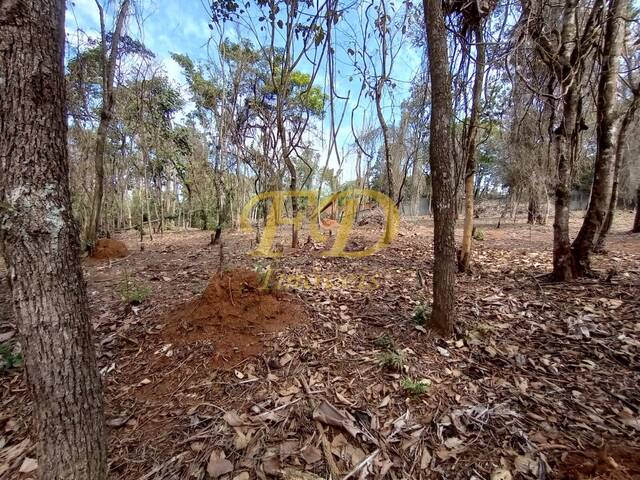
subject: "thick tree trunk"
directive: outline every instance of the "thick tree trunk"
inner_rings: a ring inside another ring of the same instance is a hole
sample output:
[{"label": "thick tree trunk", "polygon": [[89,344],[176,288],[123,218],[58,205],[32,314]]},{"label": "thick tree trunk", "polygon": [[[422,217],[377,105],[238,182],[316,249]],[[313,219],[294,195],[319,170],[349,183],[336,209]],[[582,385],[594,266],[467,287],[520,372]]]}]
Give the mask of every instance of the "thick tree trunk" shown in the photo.
[{"label": "thick tree trunk", "polygon": [[465,164],[465,212],[462,245],[459,259],[458,270],[462,272],[468,271],[471,257],[474,216],[474,186],[476,143],[479,119],[480,104],[483,87],[485,64],[485,48],[483,30],[483,22],[475,27],[476,59],[471,112],[467,137],[464,142]]},{"label": "thick tree trunk", "polygon": [[577,274],[582,276],[590,272],[590,256],[594,246],[594,239],[603,225],[609,204],[612,188],[613,169],[616,157],[616,133],[617,117],[615,112],[619,65],[619,60],[622,49],[625,24],[624,15],[626,11],[628,0],[611,0],[606,25],[604,48],[596,105],[597,109],[597,151],[594,169],[594,175],[589,205],[581,228],[572,246],[572,251]]},{"label": "thick tree trunk", "polygon": [[63,70],[65,0],[41,0],[35,8],[29,1],[0,1],[0,179],[0,242],[9,273],[15,315],[25,360],[26,376],[32,401],[40,479],[48,480],[102,480],[106,478],[106,448],[104,439],[102,394],[88,314],[88,303],[80,262],[79,233],[72,217],[66,135],[64,68]]},{"label": "thick tree trunk", "polygon": [[451,83],[450,79],[447,43],[447,37],[441,0],[423,0],[428,49],[429,68],[432,90],[432,107],[430,125],[431,136],[430,147],[430,160],[433,179],[432,183],[434,219],[434,257],[432,325],[443,333],[452,331],[456,313],[455,294],[456,255],[454,234],[455,224],[455,202],[454,167],[452,155],[451,131],[452,119]]},{"label": "thick tree trunk", "polygon": [[577,128],[579,120],[579,93],[580,86],[577,79],[578,73],[575,66],[571,62],[572,56],[576,47],[577,29],[577,0],[568,0],[565,4],[563,13],[561,39],[561,48],[559,54],[559,72],[555,72],[563,91],[561,122],[554,135],[557,175],[555,188],[553,260],[553,279],[557,281],[568,281],[574,279],[575,271],[569,233],[571,174],[573,168],[579,139]]},{"label": "thick tree trunk", "polygon": [[102,39],[103,79],[102,78],[103,95],[100,119],[97,131],[94,161],[95,167],[95,173],[94,190],[90,218],[84,240],[91,244],[95,243],[100,223],[104,185],[104,160],[107,136],[113,113],[114,98],[113,89],[115,70],[120,40],[128,12],[129,0],[123,0],[116,22],[116,26],[111,39],[111,47],[108,58],[106,54],[107,45],[104,21],[104,13],[99,3],[101,26]]}]

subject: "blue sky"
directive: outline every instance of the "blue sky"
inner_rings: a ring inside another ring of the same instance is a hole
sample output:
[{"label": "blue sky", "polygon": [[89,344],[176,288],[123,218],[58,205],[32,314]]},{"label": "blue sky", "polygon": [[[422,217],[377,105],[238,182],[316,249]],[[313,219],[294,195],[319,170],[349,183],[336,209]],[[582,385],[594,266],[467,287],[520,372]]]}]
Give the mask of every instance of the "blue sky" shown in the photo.
[{"label": "blue sky", "polygon": [[[133,38],[138,38],[156,54],[158,62],[171,80],[184,88],[184,78],[178,65],[170,57],[171,52],[184,53],[195,59],[204,61],[208,58],[207,45],[212,33],[208,26],[207,0],[195,0],[179,1],[175,0],[155,1],[146,0],[136,3],[137,14],[129,20],[128,32]],[[353,31],[359,29],[362,22],[357,17],[365,12],[360,8],[341,20],[336,28],[336,91],[341,96],[351,96],[342,127],[337,136],[339,149],[346,153],[342,167],[342,181],[355,178],[355,155],[348,153],[353,142],[350,120],[351,110],[358,95],[360,82],[354,69],[351,57],[347,53]],[[410,83],[420,68],[423,61],[422,51],[411,46],[407,38],[399,47],[399,51],[392,75],[397,84],[392,96],[385,97],[383,107],[387,120],[391,123],[398,118],[400,102],[407,97]],[[75,0],[67,2],[66,28],[68,41],[73,42],[76,36],[90,36],[98,38],[99,20],[98,10],[94,0]],[[320,155],[321,166],[326,161],[329,138],[329,114],[317,129],[319,137],[312,140],[313,147]],[[365,124],[377,125],[374,105],[363,97],[358,110],[354,116],[356,129]],[[245,29],[239,30],[228,23],[225,27],[225,37],[236,41],[239,34],[254,41],[253,34]],[[319,70],[315,84],[328,90],[324,67]],[[114,2],[107,2],[107,27],[113,17]],[[329,164],[334,168],[338,167],[336,156],[332,153]],[[309,72],[313,67],[307,62],[299,69]],[[337,101],[336,114],[341,114],[343,102]],[[244,23],[259,15],[254,10],[249,17],[245,17]],[[368,42],[368,48],[374,48],[374,42]]]}]

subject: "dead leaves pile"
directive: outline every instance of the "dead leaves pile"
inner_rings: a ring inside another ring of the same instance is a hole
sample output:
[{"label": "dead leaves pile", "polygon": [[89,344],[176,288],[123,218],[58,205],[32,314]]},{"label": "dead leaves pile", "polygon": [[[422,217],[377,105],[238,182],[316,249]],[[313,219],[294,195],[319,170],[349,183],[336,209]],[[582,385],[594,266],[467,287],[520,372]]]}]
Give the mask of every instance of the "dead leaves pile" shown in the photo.
[{"label": "dead leaves pile", "polygon": [[[638,258],[631,258],[624,272],[606,281],[590,280],[564,285],[545,284],[541,277],[549,265],[549,251],[529,252],[492,248],[488,240],[477,246],[474,275],[458,277],[459,320],[453,339],[437,339],[411,320],[415,306],[429,302],[431,249],[430,238],[408,232],[387,249],[363,259],[319,258],[304,252],[274,261],[274,271],[307,279],[291,289],[306,302],[312,323],[278,334],[266,355],[241,363],[229,372],[206,372],[206,368],[186,368],[191,357],[167,357],[167,371],[151,371],[137,360],[157,317],[154,311],[140,310],[127,332],[128,339],[113,338],[127,346],[125,367],[121,353],[112,353],[106,371],[111,419],[111,468],[113,479],[158,480],[167,478],[241,480],[277,478],[306,480],[383,478],[387,479],[466,478],[499,480],[556,478],[570,453],[611,443],[636,447],[640,430],[639,376],[640,314]],[[145,378],[157,385],[170,378],[170,388],[155,399],[135,397]],[[379,358],[388,350],[402,356],[402,366],[396,370],[385,369]],[[318,278],[345,279],[375,278],[374,290],[350,281],[318,282]],[[423,395],[412,395],[404,386],[408,379],[429,385]],[[13,469],[29,455],[26,450],[11,459]],[[605,271],[617,256],[598,260]],[[0,448],[0,468],[6,460],[8,445]],[[384,346],[375,339],[387,337]]]}]

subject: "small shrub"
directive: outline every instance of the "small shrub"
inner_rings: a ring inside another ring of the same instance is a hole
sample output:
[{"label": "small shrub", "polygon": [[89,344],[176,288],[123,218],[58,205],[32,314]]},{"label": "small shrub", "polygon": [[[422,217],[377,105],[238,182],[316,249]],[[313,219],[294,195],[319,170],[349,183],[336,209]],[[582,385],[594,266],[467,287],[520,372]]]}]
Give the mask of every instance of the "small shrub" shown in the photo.
[{"label": "small shrub", "polygon": [[124,300],[133,305],[138,305],[148,298],[151,293],[151,289],[148,287],[130,278],[126,272],[125,277],[118,289]]},{"label": "small shrub", "polygon": [[484,241],[484,231],[480,229],[476,229],[473,234],[473,239],[477,241]]},{"label": "small shrub", "polygon": [[378,337],[374,340],[374,345],[380,348],[389,349],[393,349],[394,347],[394,341],[386,332]]},{"label": "small shrub", "polygon": [[424,394],[428,391],[430,387],[430,383],[425,382],[421,381],[415,381],[407,377],[402,380],[402,386],[407,392],[413,396],[419,396]]},{"label": "small shrub", "polygon": [[394,351],[389,351],[380,355],[379,360],[380,365],[385,368],[391,370],[398,371],[402,371],[404,364],[404,358],[402,354]]},{"label": "small shrub", "polygon": [[431,317],[432,309],[430,305],[422,304],[416,307],[413,313],[412,318],[413,322],[417,325],[425,326],[429,321]]},{"label": "small shrub", "polygon": [[8,370],[12,368],[22,366],[22,356],[20,353],[16,353],[12,347],[7,344],[0,344],[0,372],[4,370]]}]

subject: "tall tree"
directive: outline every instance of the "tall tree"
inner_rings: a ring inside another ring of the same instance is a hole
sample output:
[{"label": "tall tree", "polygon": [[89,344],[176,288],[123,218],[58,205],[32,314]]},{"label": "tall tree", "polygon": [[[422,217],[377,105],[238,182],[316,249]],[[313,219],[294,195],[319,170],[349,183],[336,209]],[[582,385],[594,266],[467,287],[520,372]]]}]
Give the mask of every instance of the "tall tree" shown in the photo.
[{"label": "tall tree", "polygon": [[617,103],[616,98],[618,82],[619,63],[624,39],[624,15],[627,9],[627,0],[610,0],[608,4],[604,46],[601,58],[601,70],[596,103],[597,113],[597,148],[590,202],[581,228],[572,246],[575,267],[579,276],[588,273],[590,269],[590,256],[594,246],[594,241],[605,220],[612,191],[613,173],[616,155],[618,116],[616,109]]},{"label": "tall tree", "polygon": [[72,216],[69,185],[63,56],[65,0],[41,0],[36,7],[29,2],[19,0],[0,3],[0,151],[0,241],[8,269],[15,315],[25,359],[26,375],[32,400],[38,445],[40,479],[101,480],[106,478],[106,448],[103,434],[102,395],[88,314],[88,303],[80,262],[79,233]]},{"label": "tall tree", "polygon": [[95,180],[91,210],[85,238],[89,244],[93,244],[96,240],[99,227],[103,200],[104,182],[104,165],[106,141],[113,114],[114,102],[114,78],[120,43],[128,13],[130,0],[123,0],[117,15],[114,30],[110,37],[110,49],[107,45],[108,41],[104,16],[104,9],[98,0],[95,1],[99,11],[101,32],[102,97],[102,103],[96,139],[94,162],[95,162]]},{"label": "tall tree", "polygon": [[627,107],[621,122],[617,137],[617,141],[613,177],[613,181],[608,210],[603,224],[599,232],[594,251],[603,251],[608,234],[613,222],[618,200],[620,172],[624,162],[624,152],[627,142],[628,133],[636,111],[640,105],[640,82],[632,90],[632,98],[630,103]]},{"label": "tall tree", "polygon": [[[484,21],[480,20],[477,24],[473,26],[476,54],[471,111],[467,133],[463,141],[463,147],[465,159],[465,212],[463,234],[463,238],[458,267],[461,272],[468,271],[470,262],[472,249],[472,240],[474,209],[474,186],[476,147],[481,101],[485,72],[485,62]],[[484,12],[480,10],[473,18],[482,18]],[[480,9],[480,3],[478,3],[476,8]]]},{"label": "tall tree", "polygon": [[[570,201],[572,172],[576,162],[579,144],[579,135],[584,123],[582,116],[582,99],[588,74],[587,68],[600,36],[600,20],[604,0],[595,0],[592,5],[580,4],[579,0],[568,0],[561,6],[550,6],[544,2],[530,1],[524,4],[524,17],[527,27],[527,32],[535,45],[540,58],[552,75],[554,82],[551,84],[559,90],[559,123],[552,133],[556,164],[553,269],[552,277],[558,281],[572,280],[577,273],[569,233]],[[552,19],[560,13],[559,28]],[[578,21],[579,10],[585,15],[584,21]]]},{"label": "tall tree", "polygon": [[456,258],[454,232],[455,226],[455,190],[453,174],[454,169],[451,144],[452,104],[447,42],[447,34],[441,0],[423,0],[427,40],[427,47],[432,94],[430,129],[431,131],[429,156],[432,174],[434,226],[433,306],[431,319],[434,327],[444,333],[450,332],[453,327],[456,311],[454,290],[455,286]]}]

